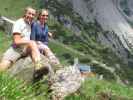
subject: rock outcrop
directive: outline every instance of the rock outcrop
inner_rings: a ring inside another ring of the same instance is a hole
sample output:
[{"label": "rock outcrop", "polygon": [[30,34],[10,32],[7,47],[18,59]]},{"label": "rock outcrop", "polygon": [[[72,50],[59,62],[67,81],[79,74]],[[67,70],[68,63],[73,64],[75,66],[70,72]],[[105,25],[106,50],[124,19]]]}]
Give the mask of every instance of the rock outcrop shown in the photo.
[{"label": "rock outcrop", "polygon": [[11,34],[12,30],[12,26],[15,21],[13,21],[3,16],[0,16],[0,29],[4,31],[6,32],[4,33]]},{"label": "rock outcrop", "polygon": [[104,30],[113,31],[117,34],[121,41],[123,45],[126,49],[130,50],[130,49],[133,45],[133,40],[132,42],[133,34],[132,36],[133,32],[133,31],[131,27],[125,19],[121,14],[117,8],[113,3],[112,0],[96,0],[95,7],[97,8],[95,8],[97,15],[96,13],[96,18],[97,20]]},{"label": "rock outcrop", "polygon": [[[32,61],[30,57],[25,57],[20,59],[7,71],[13,76],[18,77],[18,78],[26,81],[29,82],[33,81],[33,75],[35,70],[34,69],[34,63],[33,65]],[[52,72],[53,70],[52,71],[51,66],[48,59],[44,56],[43,55],[41,56],[42,60],[41,63],[42,61],[43,66],[47,67],[50,71],[49,74],[54,73]],[[48,74],[46,71],[44,74]]]}]

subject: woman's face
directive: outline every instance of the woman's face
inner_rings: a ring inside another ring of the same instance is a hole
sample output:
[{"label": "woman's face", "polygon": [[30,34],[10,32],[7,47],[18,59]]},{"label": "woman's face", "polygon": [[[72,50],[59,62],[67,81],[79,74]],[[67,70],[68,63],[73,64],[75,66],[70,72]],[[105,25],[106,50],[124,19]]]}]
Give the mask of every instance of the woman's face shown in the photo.
[{"label": "woman's face", "polygon": [[47,23],[48,17],[48,11],[44,10],[44,12],[43,10],[39,18],[39,21],[43,24]]}]

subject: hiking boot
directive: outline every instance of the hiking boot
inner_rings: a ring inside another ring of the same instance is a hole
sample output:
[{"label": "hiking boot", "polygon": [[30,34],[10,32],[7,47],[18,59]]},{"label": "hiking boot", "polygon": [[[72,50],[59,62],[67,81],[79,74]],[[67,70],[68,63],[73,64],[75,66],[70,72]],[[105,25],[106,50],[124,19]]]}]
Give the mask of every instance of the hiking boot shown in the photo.
[{"label": "hiking boot", "polygon": [[49,72],[49,68],[45,63],[44,65],[41,61],[37,61],[39,62],[35,63],[35,71],[38,73],[43,74],[41,73],[47,74]]},{"label": "hiking boot", "polygon": [[41,69],[35,69],[33,76],[34,80],[34,81],[38,81],[44,78],[43,77],[43,76],[48,74],[49,72],[49,71],[48,67],[44,66],[44,67],[39,68]]}]

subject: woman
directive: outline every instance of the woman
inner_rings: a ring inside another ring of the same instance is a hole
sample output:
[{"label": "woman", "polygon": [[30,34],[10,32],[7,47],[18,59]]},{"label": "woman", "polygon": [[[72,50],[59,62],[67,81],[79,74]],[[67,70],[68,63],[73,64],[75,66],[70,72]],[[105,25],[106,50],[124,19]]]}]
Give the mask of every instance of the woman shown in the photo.
[{"label": "woman", "polygon": [[38,16],[37,21],[35,21],[32,25],[31,36],[31,40],[35,40],[37,43],[41,53],[42,53],[47,56],[50,61],[51,64],[58,65],[60,64],[59,61],[52,52],[48,46],[48,28],[47,24],[48,16],[48,10],[44,9],[42,9]]}]

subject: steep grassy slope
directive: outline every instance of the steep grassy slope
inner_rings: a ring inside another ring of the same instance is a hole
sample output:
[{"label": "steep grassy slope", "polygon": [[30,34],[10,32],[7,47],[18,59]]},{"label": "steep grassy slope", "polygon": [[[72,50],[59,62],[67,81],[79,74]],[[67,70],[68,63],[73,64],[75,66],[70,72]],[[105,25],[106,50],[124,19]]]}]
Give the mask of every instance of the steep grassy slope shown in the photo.
[{"label": "steep grassy slope", "polygon": [[100,80],[98,80],[94,78],[95,79],[91,79],[87,80],[86,81],[78,92],[66,98],[66,100],[130,100],[130,99],[132,100],[133,99],[132,95],[131,91],[132,93],[132,88],[131,88],[117,84],[113,82],[110,83],[106,81]]},{"label": "steep grassy slope", "polygon": [[[74,58],[78,57],[81,63],[85,63],[91,65],[97,74],[104,74],[104,78],[109,79],[118,79],[119,75],[122,81],[128,80],[132,82],[133,78],[131,77],[132,73],[133,73],[132,68],[126,67],[129,65],[124,64],[119,57],[117,57],[113,51],[109,48],[102,45],[97,40],[97,35],[99,34],[103,34],[105,33],[100,27],[97,22],[93,23],[85,23],[79,15],[72,10],[72,5],[67,2],[60,2],[56,0],[51,0],[47,2],[45,2],[42,0],[37,1],[33,0],[22,0],[20,1],[16,0],[13,2],[10,0],[5,0],[4,5],[0,5],[0,11],[2,15],[7,16],[10,18],[15,19],[21,16],[23,9],[27,6],[33,6],[38,9],[43,7],[47,7],[50,11],[50,18],[48,23],[49,25],[50,30],[54,30],[55,38],[57,42],[50,42],[50,46],[62,62],[63,63],[72,64]],[[1,53],[11,44],[8,44],[6,48],[1,48]],[[66,25],[66,21],[70,23]],[[60,19],[61,15],[63,19],[63,20]],[[0,44],[1,45],[5,46],[5,44]],[[4,37],[1,33],[1,37]],[[1,42],[4,39],[0,39]],[[79,31],[74,31],[77,29]],[[112,70],[115,69],[113,73]],[[3,1],[1,0],[0,0],[1,3]],[[64,6],[67,5],[69,6]]]},{"label": "steep grassy slope", "polygon": [[[107,32],[103,31],[99,25],[96,21],[93,23],[88,23],[84,22],[80,16],[76,13],[73,10],[71,4],[70,4],[67,2],[62,2],[65,0],[61,0],[60,3],[58,0],[54,0],[54,3],[52,0],[48,2],[48,7],[51,12],[54,16],[54,18],[52,17],[50,17],[49,25],[50,29],[54,30],[55,34],[55,39],[69,47],[70,47],[81,53],[85,55],[86,56],[73,56],[73,53],[68,52],[70,51],[65,51],[60,48],[60,53],[61,51],[65,53],[65,55],[62,54],[63,57],[67,57],[66,58],[69,63],[72,63],[74,57],[79,57],[80,62],[85,63],[86,63],[93,66],[95,70],[98,74],[102,74],[106,75],[104,77],[108,79],[115,79],[115,78],[111,71],[106,69],[112,68],[115,69],[114,73],[119,76],[124,82],[126,79],[132,81],[133,79],[132,77],[131,79],[131,73],[133,73],[132,68],[129,68],[128,64],[125,64],[110,48],[100,44],[100,43],[97,39],[98,34],[107,34]],[[56,52],[56,47],[59,50],[58,46],[52,46],[55,48],[51,48]],[[75,26],[78,29],[76,30],[75,31]],[[66,24],[67,20],[69,24]],[[62,55],[58,53],[57,53],[57,55]],[[67,5],[69,6],[64,6]]]},{"label": "steep grassy slope", "polygon": [[[65,100],[132,100],[133,98],[133,89],[130,87],[125,86],[111,82],[110,83],[106,81],[102,80],[98,80],[95,78],[89,78],[91,79],[87,79],[80,89],[75,93],[70,95],[71,96],[66,97]],[[50,97],[50,92],[48,92],[48,88],[47,84],[43,84],[46,83],[44,80],[39,82],[40,83],[34,84],[28,84],[22,81],[10,76],[7,74],[0,73],[0,99],[3,100],[39,100],[52,100],[48,98]]]},{"label": "steep grassy slope", "polygon": [[11,44],[11,36],[9,36],[5,34],[3,33],[5,32],[0,32],[0,49],[1,47],[0,51],[0,55],[1,57],[3,53]]},{"label": "steep grassy slope", "polygon": [[14,1],[10,0],[3,0],[5,1],[1,0],[0,1],[0,15],[6,16],[10,18],[15,19],[21,16],[23,13],[24,8],[28,6],[32,6],[36,8],[38,8],[39,7],[38,2],[39,4],[40,0],[12,0]]}]

